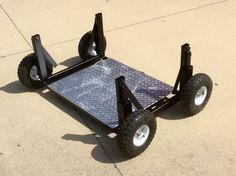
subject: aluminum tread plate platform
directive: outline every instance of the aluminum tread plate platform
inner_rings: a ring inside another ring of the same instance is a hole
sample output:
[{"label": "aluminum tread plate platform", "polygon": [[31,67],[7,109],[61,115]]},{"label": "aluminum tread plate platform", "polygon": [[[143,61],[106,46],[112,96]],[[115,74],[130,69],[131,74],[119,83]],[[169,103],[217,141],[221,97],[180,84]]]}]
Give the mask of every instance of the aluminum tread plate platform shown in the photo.
[{"label": "aluminum tread plate platform", "polygon": [[116,100],[115,79],[123,75],[126,79],[126,83],[129,88],[135,96],[142,106],[146,108],[162,98],[170,94],[173,88],[165,83],[162,82],[130,67],[119,62],[109,58],[110,59],[103,60],[93,65],[83,69],[68,76],[54,82],[48,85],[49,89],[55,92],[76,106],[84,110],[97,119],[111,128],[114,128],[118,126],[118,117]]}]

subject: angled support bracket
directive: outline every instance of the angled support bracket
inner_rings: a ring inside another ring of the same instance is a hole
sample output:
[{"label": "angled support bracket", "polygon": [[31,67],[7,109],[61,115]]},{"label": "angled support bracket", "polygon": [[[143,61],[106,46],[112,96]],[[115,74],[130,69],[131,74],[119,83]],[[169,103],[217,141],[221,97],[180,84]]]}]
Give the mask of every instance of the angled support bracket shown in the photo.
[{"label": "angled support bracket", "polygon": [[191,53],[189,44],[185,43],[187,44],[182,45],[181,48],[181,61],[180,68],[175,84],[172,92],[173,94],[177,94],[183,91],[185,85],[189,79],[193,74],[193,66],[191,64]]},{"label": "angled support bracket", "polygon": [[95,16],[95,20],[92,32],[92,36],[90,41],[90,45],[88,46],[92,46],[92,42],[95,41],[96,45],[96,50],[97,54],[101,56],[102,57],[106,56],[105,55],[105,51],[104,40],[105,40],[103,28],[103,22],[102,13],[97,13]]},{"label": "angled support bracket", "polygon": [[132,113],[132,104],[139,110],[144,109],[140,103],[139,103],[137,99],[130,90],[125,83],[125,78],[126,77],[123,76],[119,77],[115,80],[116,88],[117,106],[119,121],[120,126],[124,121],[127,116],[131,113]]},{"label": "angled support bracket", "polygon": [[34,53],[36,54],[37,58],[37,60],[39,68],[39,73],[38,73],[41,80],[44,81],[48,78],[47,69],[47,65],[56,67],[57,65],[56,63],[50,55],[42,45],[41,42],[40,35],[38,34],[31,37]]}]

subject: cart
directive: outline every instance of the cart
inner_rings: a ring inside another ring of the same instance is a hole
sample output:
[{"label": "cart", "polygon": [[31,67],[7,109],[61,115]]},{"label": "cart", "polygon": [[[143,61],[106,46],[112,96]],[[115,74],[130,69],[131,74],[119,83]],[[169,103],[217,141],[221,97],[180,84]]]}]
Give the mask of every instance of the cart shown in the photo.
[{"label": "cart", "polygon": [[81,39],[78,46],[78,50],[80,57],[83,61],[56,73],[52,74],[54,68],[57,64],[42,45],[39,34],[32,36],[32,41],[34,53],[30,54],[23,58],[18,68],[18,76],[21,83],[26,87],[33,89],[46,87],[53,92],[81,111],[86,112],[100,122],[107,126],[118,135],[117,142],[120,149],[130,157],[134,157],[142,153],[150,144],[156,132],[156,116],[173,105],[179,102],[181,103],[184,111],[187,115],[193,115],[201,111],[207,103],[210,97],[212,90],[212,80],[208,75],[201,73],[193,75],[193,67],[191,64],[191,53],[189,44],[182,45],[181,50],[181,62],[179,72],[175,83],[173,87],[159,80],[119,62],[111,58],[105,57],[106,43],[106,39],[103,32],[103,28],[102,13],[95,14],[95,21],[92,31],[87,32]]}]

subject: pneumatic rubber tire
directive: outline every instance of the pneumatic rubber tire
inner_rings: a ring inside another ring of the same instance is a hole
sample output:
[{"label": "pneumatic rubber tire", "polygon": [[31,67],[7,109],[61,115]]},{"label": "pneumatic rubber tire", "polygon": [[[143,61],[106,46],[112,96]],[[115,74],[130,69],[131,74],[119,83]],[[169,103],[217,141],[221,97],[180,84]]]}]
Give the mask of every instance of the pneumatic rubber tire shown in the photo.
[{"label": "pneumatic rubber tire", "polygon": [[190,78],[186,84],[183,91],[181,95],[181,102],[184,112],[188,115],[194,115],[198,113],[203,110],[207,103],[210,98],[212,91],[213,84],[211,78],[207,75],[203,73],[198,73]]},{"label": "pneumatic rubber tire", "polygon": [[[20,63],[18,67],[18,77],[20,82],[26,87],[31,89],[35,89],[40,88],[44,86],[41,80],[36,80],[32,79],[30,72],[32,68],[32,67],[36,66],[38,72],[39,69],[37,61],[37,56],[33,53],[24,57]],[[52,75],[53,68],[52,66],[47,64],[47,68],[48,76]]]},{"label": "pneumatic rubber tire", "polygon": [[[88,31],[90,32],[85,33],[82,37],[79,43],[78,48],[78,52],[81,59],[84,60],[84,61],[89,59],[97,55],[92,55],[89,51],[90,45],[89,47],[91,36],[92,38],[92,31]],[[104,44],[103,44],[106,50],[106,39],[104,35]]]},{"label": "pneumatic rubber tire", "polygon": [[[121,125],[120,130],[118,134],[118,146],[123,153],[130,157],[135,157],[145,151],[148,147],[153,139],[154,135],[155,135],[157,126],[156,121],[156,120],[152,114],[148,111],[144,110],[137,110],[129,115],[125,120],[123,124]],[[142,128],[143,127],[149,128],[149,133],[145,141],[141,141],[142,143],[137,144],[135,140],[137,135],[138,129]]]}]

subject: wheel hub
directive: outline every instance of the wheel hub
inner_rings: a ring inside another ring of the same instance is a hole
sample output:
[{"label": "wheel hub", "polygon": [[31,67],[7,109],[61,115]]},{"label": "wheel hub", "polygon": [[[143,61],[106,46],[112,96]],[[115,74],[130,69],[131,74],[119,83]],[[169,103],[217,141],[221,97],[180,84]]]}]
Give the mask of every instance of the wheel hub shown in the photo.
[{"label": "wheel hub", "polygon": [[36,66],[35,65],[31,67],[33,68],[30,69],[30,78],[35,81],[40,81],[40,79],[38,75],[38,70]]},{"label": "wheel hub", "polygon": [[204,101],[206,99],[207,93],[207,87],[206,86],[202,86],[197,92],[197,94],[195,96],[195,101],[194,101],[196,105],[201,105]]},{"label": "wheel hub", "polygon": [[96,48],[96,44],[97,43],[93,42],[90,48],[88,53],[93,56],[96,56],[97,55]]},{"label": "wheel hub", "polygon": [[143,145],[147,140],[150,133],[150,128],[149,126],[145,124],[138,128],[134,135],[133,140],[133,144],[138,147]]}]

